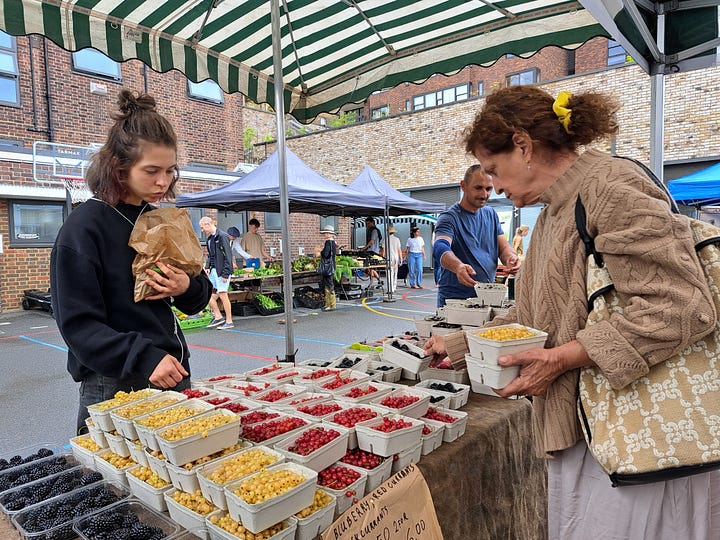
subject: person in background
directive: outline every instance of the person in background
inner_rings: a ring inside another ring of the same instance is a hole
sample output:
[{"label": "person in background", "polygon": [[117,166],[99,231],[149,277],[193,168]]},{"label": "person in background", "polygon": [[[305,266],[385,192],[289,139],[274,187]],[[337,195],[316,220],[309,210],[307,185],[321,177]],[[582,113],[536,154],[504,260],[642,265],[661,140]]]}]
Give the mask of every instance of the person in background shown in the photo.
[{"label": "person in background", "polygon": [[[229,235],[216,227],[211,217],[205,216],[199,220],[200,229],[208,236],[206,244],[208,253],[205,269],[213,286],[213,292],[208,304],[214,318],[206,327],[216,327],[222,330],[234,328],[230,301],[228,293],[232,271],[232,254]],[[218,298],[221,300],[225,317],[222,316],[217,302]]]},{"label": "person in background", "polygon": [[260,223],[256,218],[252,218],[248,223],[249,231],[241,238],[241,248],[251,256],[246,259],[246,266],[251,266],[257,268],[265,265],[265,260],[273,260],[268,253],[263,237],[258,232],[260,227]]},{"label": "person in background", "polygon": [[338,249],[336,244],[334,226],[327,225],[320,231],[325,241],[321,249],[316,250],[316,255],[320,257],[321,261],[321,266],[325,268],[325,271],[321,273],[321,280],[320,287],[324,289],[325,299],[325,304],[322,311],[332,311],[336,309],[336,297],[334,289],[334,276],[336,265],[335,257],[338,253]]},{"label": "person in background", "polygon": [[77,425],[79,432],[88,416],[87,406],[113,397],[116,392],[138,390],[148,387],[182,390],[190,387],[189,351],[172,309],[173,305],[185,314],[196,314],[205,307],[211,294],[211,285],[204,273],[192,278],[178,268],[160,261],[155,264],[163,272],[150,271],[145,282],[156,291],[155,295],[136,303],[134,299],[135,277],[131,269],[137,252],[127,245],[136,220],[144,213],[152,212],[161,200],[173,197],[178,178],[176,133],[168,120],[157,112],[155,98],[146,94],[137,94],[125,89],[119,92],[117,103],[119,111],[111,115],[113,122],[104,145],[94,156],[85,176],[88,186],[95,195],[70,213],[60,230],[51,253],[50,277],[53,312],[60,332],[67,346],[67,368],[74,381],[81,383]]},{"label": "person in background", "polygon": [[231,245],[231,250],[233,254],[233,269],[244,267],[242,260],[246,261],[251,258],[251,255],[244,250],[241,245],[241,240],[239,240],[240,232],[238,228],[234,226],[230,226],[227,230]]},{"label": "person in background", "polygon": [[[376,255],[381,255],[383,251],[381,245],[382,235],[376,225],[376,220],[372,217],[368,217],[365,219],[366,229],[366,245],[361,249]],[[375,269],[371,268],[367,272],[370,278],[369,288],[375,287],[375,284],[382,287],[383,283],[379,276],[378,272]]]},{"label": "person in background", "polygon": [[438,284],[437,307],[443,307],[448,299],[464,299],[476,296],[474,286],[476,282],[495,283],[498,257],[510,275],[516,273],[520,265],[520,259],[505,237],[496,212],[486,204],[490,197],[493,187],[492,179],[484,172],[481,164],[475,164],[468,168],[460,185],[463,192],[462,199],[440,215],[436,226],[433,247],[433,257],[435,266],[438,270]]},{"label": "person in background", "polygon": [[[539,203],[546,205],[537,221],[517,285],[516,305],[507,314],[492,321],[489,326],[515,323],[547,331],[545,347],[498,357],[500,366],[519,366],[519,376],[498,392],[500,396],[531,395],[537,455],[548,458],[548,538],[570,540],[590,538],[711,540],[720,537],[720,471],[703,472],[683,478],[615,488],[588,449],[576,408],[580,368],[596,365],[615,388],[623,388],[712,331],[717,319],[711,294],[697,257],[690,225],[682,216],[673,214],[666,193],[654,184],[637,164],[588,147],[592,142],[617,133],[615,114],[619,107],[613,99],[600,93],[560,93],[557,99],[535,86],[511,86],[491,94],[464,134],[465,148],[481,162],[499,193],[504,193],[518,208]],[[578,197],[585,207],[587,228],[617,289],[629,307],[598,324],[587,325],[586,251],[576,226],[575,208]],[[428,340],[427,352],[446,350],[451,359],[463,356],[464,334],[458,333]]]},{"label": "person in background", "polygon": [[405,252],[408,262],[408,278],[410,283],[410,287],[416,289],[423,289],[422,282],[422,276],[424,263],[426,256],[424,246],[424,240],[420,234],[420,229],[417,227],[412,227],[410,231],[410,235],[406,243],[406,248]]},{"label": "person in background", "polygon": [[398,269],[403,259],[403,252],[400,240],[396,235],[397,231],[394,226],[391,225],[388,229],[389,241],[389,251],[390,273],[389,287],[388,292],[393,293],[397,290],[397,283]]},{"label": "person in background", "polygon": [[525,236],[529,233],[529,227],[526,225],[521,225],[516,228],[515,235],[513,239],[512,246],[515,250],[519,258],[522,259],[524,258],[524,249],[523,240]]}]

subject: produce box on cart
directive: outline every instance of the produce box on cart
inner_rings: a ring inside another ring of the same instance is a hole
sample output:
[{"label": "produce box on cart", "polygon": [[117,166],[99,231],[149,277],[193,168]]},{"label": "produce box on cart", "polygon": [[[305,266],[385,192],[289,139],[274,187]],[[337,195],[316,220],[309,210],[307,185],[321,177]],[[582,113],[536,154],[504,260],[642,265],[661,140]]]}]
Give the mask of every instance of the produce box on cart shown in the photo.
[{"label": "produce box on cart", "polygon": [[271,292],[273,293],[256,294],[253,299],[253,303],[260,314],[265,316],[283,313],[285,308],[283,298],[279,293]]},{"label": "produce box on cart", "polygon": [[212,321],[212,314],[206,310],[194,315],[186,315],[173,307],[173,311],[178,321],[180,328],[184,330],[194,328],[204,327]]},{"label": "produce box on cart", "polygon": [[324,291],[310,286],[302,286],[296,288],[294,292],[294,298],[299,305],[310,309],[317,309],[322,308],[325,304]]}]

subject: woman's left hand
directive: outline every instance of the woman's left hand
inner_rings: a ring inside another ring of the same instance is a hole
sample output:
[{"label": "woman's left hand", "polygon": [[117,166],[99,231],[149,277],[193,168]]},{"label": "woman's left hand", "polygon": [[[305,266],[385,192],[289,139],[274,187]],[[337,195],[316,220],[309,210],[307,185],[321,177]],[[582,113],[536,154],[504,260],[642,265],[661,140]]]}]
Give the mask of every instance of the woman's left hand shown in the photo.
[{"label": "woman's left hand", "polygon": [[151,270],[147,272],[149,278],[145,280],[145,284],[155,289],[158,293],[152,296],[147,297],[148,300],[157,300],[180,295],[186,292],[189,288],[190,278],[183,270],[168,264],[158,261],[157,266],[161,270],[164,275]]},{"label": "woman's left hand", "polygon": [[498,358],[498,363],[503,367],[520,365],[520,371],[518,376],[503,388],[494,391],[502,397],[508,397],[513,395],[530,396],[544,395],[554,380],[564,372],[581,367],[593,365],[587,353],[580,343],[575,340],[558,347],[548,349],[538,348],[525,351],[511,355],[503,355]]}]

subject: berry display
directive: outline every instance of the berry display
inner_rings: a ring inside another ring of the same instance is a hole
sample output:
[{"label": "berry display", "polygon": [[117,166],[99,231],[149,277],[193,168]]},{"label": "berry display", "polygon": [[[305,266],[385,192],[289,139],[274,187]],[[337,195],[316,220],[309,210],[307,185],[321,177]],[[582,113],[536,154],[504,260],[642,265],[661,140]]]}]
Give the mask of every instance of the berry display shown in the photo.
[{"label": "berry display", "polygon": [[140,466],[129,471],[128,472],[140,480],[157,489],[165,488],[170,483],[166,481],[148,467],[144,466]]},{"label": "berry display", "polygon": [[449,415],[451,414],[442,413],[433,407],[429,407],[427,413],[422,417],[428,419],[435,420],[447,423],[454,423],[457,419],[456,417]]},{"label": "berry display", "polygon": [[206,515],[218,509],[209,501],[203,497],[202,493],[199,489],[192,493],[188,493],[183,491],[177,490],[173,492],[172,497],[175,501],[196,513],[202,515]]},{"label": "berry display", "polygon": [[206,477],[217,484],[224,484],[230,481],[258,471],[278,461],[278,456],[268,453],[260,448],[256,448],[241,453],[236,456],[229,457],[225,460]]},{"label": "berry display", "polygon": [[275,418],[279,417],[281,415],[279,413],[275,412],[264,411],[260,410],[261,411],[253,411],[241,416],[240,419],[241,424],[251,424]]},{"label": "berry display", "polygon": [[76,469],[58,475],[43,481],[37,482],[31,486],[23,487],[7,492],[0,498],[0,502],[9,511],[19,511],[26,507],[69,492],[78,488],[103,480],[102,475],[98,472]]},{"label": "berry display", "polygon": [[208,398],[203,400],[207,402],[208,403],[216,406],[218,405],[229,402],[231,399],[228,397],[215,397],[213,398]]},{"label": "berry display", "polygon": [[235,536],[242,539],[249,538],[256,540],[266,540],[277,534],[285,528],[285,524],[281,522],[274,525],[258,533],[253,534],[242,525],[233,519],[227,513],[221,516],[215,515],[209,518],[210,522],[215,525]]},{"label": "berry display", "polygon": [[345,369],[347,368],[351,368],[357,364],[361,361],[362,361],[362,358],[358,357],[352,359],[348,357],[344,357],[337,366],[339,368]]},{"label": "berry display", "polygon": [[69,461],[67,456],[62,456],[49,457],[42,461],[36,462],[31,462],[21,467],[7,470],[0,474],[0,492],[16,487],[47,476],[61,472],[76,466],[78,463],[74,460]]},{"label": "berry display", "polygon": [[202,438],[208,437],[209,431],[220,426],[239,421],[237,416],[232,414],[222,414],[219,412],[213,412],[205,415],[190,419],[168,428],[157,435],[168,441],[176,441],[200,433]]},{"label": "berry display", "polygon": [[442,391],[452,393],[456,393],[461,391],[461,389],[457,388],[452,383],[449,382],[445,383],[430,383],[427,388]]},{"label": "berry display", "polygon": [[170,405],[179,401],[179,396],[165,396],[155,399],[142,401],[120,408],[113,413],[124,418],[132,418]]},{"label": "berry display", "polygon": [[291,392],[278,389],[272,389],[266,394],[261,397],[257,398],[259,400],[269,402],[273,402],[278,401],[285,398],[290,397],[294,394]]},{"label": "berry display", "polygon": [[[337,375],[341,372],[336,369],[319,369],[311,373],[302,377],[305,380],[316,380],[328,376],[333,375]],[[325,364],[325,365],[329,365],[329,362]],[[316,365],[314,364],[307,364],[310,365]]]},{"label": "berry display", "polygon": [[401,395],[397,396],[387,396],[379,403],[383,406],[396,409],[401,409],[409,406],[419,401],[420,397],[413,395]]},{"label": "berry display", "polygon": [[203,390],[190,388],[188,389],[182,390],[182,393],[186,395],[189,398],[201,398],[210,395],[210,390]]},{"label": "berry display", "polygon": [[260,376],[279,370],[280,368],[279,364],[272,364],[272,365],[264,367],[264,368],[254,371],[249,374],[252,376]]},{"label": "berry display", "polygon": [[298,437],[288,449],[288,451],[302,456],[306,456],[340,436],[339,432],[333,429],[326,429],[323,427],[315,427],[307,430]]},{"label": "berry display", "polygon": [[[44,540],[62,540],[76,537],[72,527],[72,520],[100,509],[120,500],[116,493],[109,488],[99,485],[95,487],[90,487],[70,493],[66,496],[43,504],[25,511],[17,516],[23,516],[22,525],[25,530],[30,533],[35,533],[58,527],[59,528],[40,535],[34,535],[33,539]],[[124,539],[130,539],[126,535]]]},{"label": "berry display", "polygon": [[357,398],[377,392],[378,388],[370,384],[364,386],[356,386],[350,389],[347,393],[343,394],[343,396],[351,398]]},{"label": "berry display", "polygon": [[87,408],[96,411],[103,411],[149,397],[155,394],[155,390],[148,388],[140,390],[128,392],[122,391],[117,392],[112,399],[106,400],[90,406]]},{"label": "berry display", "polygon": [[406,421],[400,418],[398,419],[391,419],[383,416],[381,424],[376,425],[372,426],[372,430],[373,429],[387,433],[406,428],[413,426],[412,422]]},{"label": "berry display", "polygon": [[85,536],[93,540],[159,540],[164,539],[166,535],[162,528],[144,523],[131,508],[124,508],[121,504],[119,508],[105,512],[101,512],[82,521],[78,526]]},{"label": "berry display", "polygon": [[234,378],[236,376],[232,375],[222,375],[220,376],[216,376],[209,379],[208,378],[208,382],[215,382]]},{"label": "berry display", "polygon": [[244,426],[242,430],[242,437],[253,442],[262,442],[291,431],[300,427],[307,425],[307,421],[294,417],[287,417],[276,420],[273,420]]},{"label": "berry display", "polygon": [[306,518],[322,508],[326,507],[326,506],[332,502],[332,497],[324,491],[316,488],[313,503],[299,512],[294,515],[300,519]]},{"label": "berry display", "polygon": [[333,390],[352,383],[357,381],[359,379],[352,377],[343,377],[338,374],[330,381],[323,384],[322,387],[329,390]]},{"label": "berry display", "polygon": [[414,357],[421,359],[424,357],[420,354],[410,349],[410,347],[405,343],[401,343],[397,340],[393,340],[390,344],[391,346],[400,350]]},{"label": "berry display", "polygon": [[534,337],[536,333],[525,327],[497,327],[495,328],[490,328],[476,334],[477,337],[494,341],[506,341]]},{"label": "berry display", "polygon": [[8,469],[46,457],[53,455],[51,450],[43,448],[36,453],[31,454],[23,458],[22,456],[18,455],[13,456],[8,460],[4,459],[0,459],[0,471]]},{"label": "berry display", "polygon": [[238,414],[239,413],[247,411],[249,407],[240,403],[234,402],[227,402],[216,406],[216,410],[221,408],[229,410],[234,413]]},{"label": "berry display", "polygon": [[321,486],[336,490],[345,489],[356,481],[361,477],[360,473],[349,468],[335,465],[327,468],[318,473],[318,484]]},{"label": "berry display", "polygon": [[384,462],[384,457],[356,448],[354,449],[349,449],[340,461],[352,465],[364,468],[370,470],[374,469]]}]

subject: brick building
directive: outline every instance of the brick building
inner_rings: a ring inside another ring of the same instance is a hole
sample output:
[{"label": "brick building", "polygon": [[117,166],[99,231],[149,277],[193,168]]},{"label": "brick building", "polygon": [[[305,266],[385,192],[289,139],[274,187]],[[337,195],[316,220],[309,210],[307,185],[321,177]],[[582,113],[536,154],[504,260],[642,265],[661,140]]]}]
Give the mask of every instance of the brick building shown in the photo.
[{"label": "brick building", "polygon": [[[180,140],[179,161],[182,170],[180,191],[193,192],[216,187],[239,177],[249,147],[255,160],[261,160],[275,150],[275,115],[265,107],[246,104],[241,94],[224,95],[211,85],[190,85],[181,72],[155,73],[136,60],[118,64],[90,53],[77,55],[63,50],[41,37],[0,37],[0,56],[15,68],[0,72],[0,212],[0,311],[19,309],[23,289],[47,289],[49,280],[49,256],[54,236],[67,212],[63,185],[36,182],[33,178],[33,142],[42,149],[36,163],[53,163],[47,154],[74,145],[82,149],[103,141],[118,90],[123,87],[150,92],[176,128]],[[649,78],[608,40],[598,38],[573,51],[549,47],[529,58],[503,57],[489,67],[470,67],[450,77],[436,75],[422,85],[406,84],[370,96],[363,108],[363,123],[288,138],[288,146],[315,170],[332,180],[347,184],[368,164],[393,186],[416,197],[452,203],[459,198],[459,177],[471,162],[459,145],[460,132],[483,102],[481,97],[499,85],[538,82],[549,91],[595,89],[616,94],[626,105],[620,113],[621,132],[613,144],[617,152],[647,161],[649,142]],[[715,120],[720,108],[719,68],[668,76],[666,104],[666,178],[673,178],[717,161],[720,137]],[[243,228],[250,216],[260,219],[268,245],[276,251],[280,246],[279,215],[249,212],[235,215],[192,209],[191,218],[195,223],[205,212],[216,216],[221,229],[234,225]],[[291,253],[311,252],[318,242],[318,230],[326,221],[317,215],[291,215]],[[350,246],[351,222],[345,218],[326,218],[339,230],[338,243]],[[45,169],[43,179],[55,180]],[[508,208],[504,199],[495,203]]]}]

